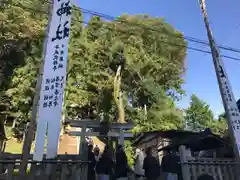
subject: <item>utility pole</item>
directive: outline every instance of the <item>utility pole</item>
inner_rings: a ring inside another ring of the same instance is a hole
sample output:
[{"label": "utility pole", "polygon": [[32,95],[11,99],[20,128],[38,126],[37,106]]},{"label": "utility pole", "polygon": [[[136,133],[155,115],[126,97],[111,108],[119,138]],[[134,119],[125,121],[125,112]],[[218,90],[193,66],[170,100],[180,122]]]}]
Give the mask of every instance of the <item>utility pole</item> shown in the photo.
[{"label": "utility pole", "polygon": [[220,57],[219,51],[214,40],[209,24],[208,19],[205,2],[205,0],[199,0],[200,6],[203,16],[207,33],[212,54],[213,61],[219,86],[220,91],[224,107],[227,117],[227,119],[228,127],[234,149],[235,156],[237,163],[239,163],[240,157],[240,115],[231,87],[227,74],[225,70],[224,65]]},{"label": "utility pole", "polygon": [[47,42],[51,19],[52,11],[54,0],[50,0],[53,2],[49,4],[49,10],[48,25],[45,32],[44,46],[43,51],[43,60],[41,63],[40,67],[37,81],[35,89],[35,94],[33,102],[31,115],[31,119],[28,125],[27,124],[27,128],[24,140],[22,151],[22,155],[20,169],[20,178],[25,178],[26,174],[27,164],[28,166],[28,161],[30,153],[33,140],[34,133],[36,128],[36,122],[38,110],[39,99],[41,88],[44,65],[44,62],[46,51]]}]

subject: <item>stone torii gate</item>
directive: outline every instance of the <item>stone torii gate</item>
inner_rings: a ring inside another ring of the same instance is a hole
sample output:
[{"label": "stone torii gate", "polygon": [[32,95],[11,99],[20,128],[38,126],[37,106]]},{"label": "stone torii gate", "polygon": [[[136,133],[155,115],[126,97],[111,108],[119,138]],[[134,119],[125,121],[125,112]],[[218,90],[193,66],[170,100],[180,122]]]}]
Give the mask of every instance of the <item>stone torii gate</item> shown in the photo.
[{"label": "stone torii gate", "polygon": [[87,119],[84,119],[80,120],[68,120],[67,123],[69,123],[70,126],[76,128],[81,128],[81,131],[70,131],[70,135],[73,136],[80,136],[79,153],[83,158],[84,160],[87,156],[85,155],[86,149],[87,151],[85,144],[86,146],[85,137],[88,136],[95,136],[97,137],[102,136],[106,136],[110,138],[116,138],[116,143],[124,145],[124,139],[133,137],[133,134],[128,132],[123,132],[133,128],[133,124],[131,123],[113,123],[109,125],[109,129],[108,133],[104,134],[101,134],[101,132],[86,132],[86,129],[89,128],[101,128],[102,126],[101,122],[97,120]]}]

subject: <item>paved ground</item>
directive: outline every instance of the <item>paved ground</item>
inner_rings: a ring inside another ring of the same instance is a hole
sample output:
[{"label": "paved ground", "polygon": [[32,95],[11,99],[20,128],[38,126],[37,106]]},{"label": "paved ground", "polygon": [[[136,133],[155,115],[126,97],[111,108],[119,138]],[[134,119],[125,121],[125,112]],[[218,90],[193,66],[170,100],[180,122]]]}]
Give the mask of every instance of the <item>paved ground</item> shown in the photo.
[{"label": "paved ground", "polygon": [[[58,154],[66,154],[64,153],[71,154],[76,154],[80,153],[78,151],[78,145],[79,147],[78,142],[79,144],[78,139],[79,138],[72,136],[67,135],[69,134],[65,134],[61,136],[60,139],[59,145]],[[100,151],[103,151],[104,147],[105,146],[103,142],[102,142],[96,137],[92,137],[92,139],[94,143],[94,145],[98,145],[98,146],[100,149]]]}]

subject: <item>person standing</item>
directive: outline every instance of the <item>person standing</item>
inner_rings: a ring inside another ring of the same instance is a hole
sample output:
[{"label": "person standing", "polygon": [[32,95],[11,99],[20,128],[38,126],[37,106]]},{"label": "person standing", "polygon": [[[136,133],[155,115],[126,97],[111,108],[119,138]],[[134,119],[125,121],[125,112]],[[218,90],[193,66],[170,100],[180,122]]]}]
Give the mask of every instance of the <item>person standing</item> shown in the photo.
[{"label": "person standing", "polygon": [[137,180],[141,180],[144,179],[144,172],[145,174],[143,167],[144,157],[145,157],[144,153],[142,149],[136,149],[136,153],[134,159],[135,160],[134,165],[135,176]]},{"label": "person standing", "polygon": [[99,160],[100,154],[100,150],[98,146],[99,145],[96,145],[93,151],[95,156],[96,161],[98,162]]},{"label": "person standing", "polygon": [[149,146],[149,148],[147,148],[146,153],[146,158],[145,156],[143,164],[143,168],[145,171],[145,176],[147,179],[148,180],[157,180],[160,176],[160,167],[159,162],[152,154],[152,150]]},{"label": "person standing", "polygon": [[116,153],[116,164],[115,168],[116,166],[115,176],[117,180],[127,180],[128,174],[128,162],[127,157],[122,146],[123,145],[119,145],[117,148]]},{"label": "person standing", "polygon": [[92,144],[91,146],[90,144],[88,147],[88,163],[89,161],[88,166],[88,178],[86,179],[91,180],[95,180],[96,178],[95,172],[95,168],[96,162],[94,153],[92,152],[93,148]]},{"label": "person standing", "polygon": [[109,180],[109,176],[112,172],[113,168],[113,164],[114,164],[110,154],[109,147],[106,145],[102,154],[97,163],[96,167],[96,171],[98,178],[98,180]]},{"label": "person standing", "polygon": [[166,154],[166,155],[163,156],[161,167],[162,167],[162,171],[166,177],[167,180],[181,180],[182,178],[182,173],[180,161],[180,157],[175,150],[170,151],[169,149]]}]

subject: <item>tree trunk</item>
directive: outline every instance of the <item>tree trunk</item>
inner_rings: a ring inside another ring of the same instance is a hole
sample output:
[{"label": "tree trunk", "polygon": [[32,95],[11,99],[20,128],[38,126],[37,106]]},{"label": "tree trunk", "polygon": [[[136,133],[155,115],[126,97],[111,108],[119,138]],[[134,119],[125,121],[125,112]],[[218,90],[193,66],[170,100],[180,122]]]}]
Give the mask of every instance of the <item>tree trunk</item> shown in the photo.
[{"label": "tree trunk", "polygon": [[119,66],[117,70],[116,77],[115,75],[114,82],[114,96],[115,102],[118,108],[119,117],[118,120],[119,123],[125,123],[125,114],[123,102],[123,98],[122,97],[123,95],[120,89],[121,81],[121,66]]},{"label": "tree trunk", "polygon": [[15,128],[17,119],[16,117],[13,121],[12,128],[12,129]]}]

